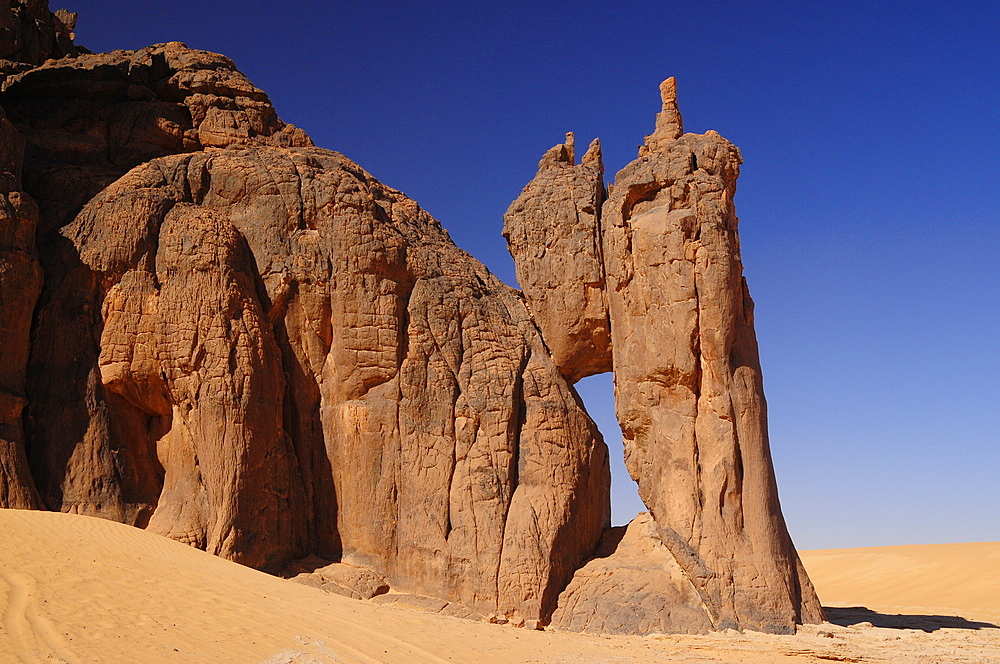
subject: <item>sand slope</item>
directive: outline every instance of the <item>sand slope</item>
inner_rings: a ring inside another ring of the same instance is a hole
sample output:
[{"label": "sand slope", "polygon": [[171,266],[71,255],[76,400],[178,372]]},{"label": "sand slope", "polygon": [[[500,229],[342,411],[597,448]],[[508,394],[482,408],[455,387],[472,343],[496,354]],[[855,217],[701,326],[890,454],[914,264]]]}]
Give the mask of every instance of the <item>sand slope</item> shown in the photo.
[{"label": "sand slope", "polygon": [[[930,632],[849,625],[851,618],[841,619],[842,625],[809,626],[793,637],[735,633],[706,636],[595,637],[559,632],[532,632],[352,600],[269,576],[148,533],[115,523],[69,514],[0,510],[0,662],[137,663],[155,662],[269,664],[507,662],[600,663],[662,662],[777,663],[818,664],[822,662],[1000,662],[1000,629],[942,628]],[[878,586],[889,604],[893,604],[892,581],[880,584],[878,561],[864,568],[869,584],[843,572],[860,555],[849,552],[809,552],[806,557],[822,594],[826,588],[837,597],[865,597],[865,586]],[[969,561],[992,560],[975,547],[1000,545],[957,545],[971,548],[961,567],[962,579],[978,579]],[[1000,596],[988,602],[973,600],[977,611],[1000,613]],[[936,577],[928,588],[950,589],[948,582]]]}]

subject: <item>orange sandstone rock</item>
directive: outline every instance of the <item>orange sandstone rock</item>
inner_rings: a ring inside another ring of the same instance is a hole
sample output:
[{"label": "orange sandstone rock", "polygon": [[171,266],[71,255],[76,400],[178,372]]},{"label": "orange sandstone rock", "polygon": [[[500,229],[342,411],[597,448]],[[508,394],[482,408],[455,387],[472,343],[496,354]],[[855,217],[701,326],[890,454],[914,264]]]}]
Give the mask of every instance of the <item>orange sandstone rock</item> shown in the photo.
[{"label": "orange sandstone rock", "polygon": [[148,527],[247,564],[265,568],[309,551],[375,572],[397,590],[462,604],[477,613],[519,622],[547,620],[566,581],[594,547],[609,519],[607,451],[599,434],[552,361],[520,298],[473,259],[455,247],[438,223],[402,194],[386,187],[339,154],[311,148],[234,148],[161,158],[133,170],[91,201],[64,232],[104,290],[99,368],[103,391],[117,395],[150,423],[122,442],[130,451],[155,447],[165,482]]},{"label": "orange sandstone rock", "polygon": [[604,291],[605,281],[600,238],[599,215],[605,196],[600,142],[595,138],[579,165],[575,163],[573,133],[568,133],[566,143],[553,147],[541,159],[536,177],[527,185],[505,214],[504,234],[515,263],[518,281],[555,362],[570,381],[611,370],[610,332]]},{"label": "orange sandstone rock", "polygon": [[822,620],[819,602],[790,540],[780,510],[767,436],[766,407],[753,321],[753,306],[743,275],[733,197],[741,159],[738,149],[716,133],[678,135],[681,129],[672,79],[662,85],[663,109],[640,157],[618,173],[601,218],[614,358],[617,414],[623,432],[627,467],[656,522],[659,536],[696,587],[713,627],[791,633],[796,623]]}]

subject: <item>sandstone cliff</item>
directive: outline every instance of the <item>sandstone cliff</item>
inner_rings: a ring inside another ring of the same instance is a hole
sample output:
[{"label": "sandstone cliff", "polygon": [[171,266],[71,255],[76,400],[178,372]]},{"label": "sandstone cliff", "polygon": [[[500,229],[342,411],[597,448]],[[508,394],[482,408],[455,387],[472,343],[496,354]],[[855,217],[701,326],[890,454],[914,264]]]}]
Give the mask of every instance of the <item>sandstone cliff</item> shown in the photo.
[{"label": "sandstone cliff", "polygon": [[[519,624],[605,631],[699,631],[730,626],[783,631],[821,614],[781,520],[770,464],[750,301],[743,285],[732,200],[740,155],[716,134],[683,136],[670,81],[661,115],[640,159],[622,171],[606,193],[598,141],[576,165],[572,136],[542,157],[539,172],[505,216],[505,230],[525,292],[510,289],[454,244],[440,224],[405,195],[382,184],[343,155],[314,147],[304,132],[279,120],[268,98],[224,57],[174,43],[94,55],[71,43],[75,15],[49,12],[44,2],[6,0],[0,14],[0,310],[0,505],[84,513],[136,525],[254,567],[278,571],[290,563],[316,585],[366,599],[391,588],[417,605]],[[570,383],[613,367],[629,466],[654,517],[610,532],[608,450]]]},{"label": "sandstone cliff", "polygon": [[[18,425],[26,391],[29,476],[18,430],[4,439],[5,506],[35,506],[34,480],[48,509],[87,513],[138,525],[252,566],[273,569],[311,553],[370,569],[400,591],[442,597],[485,616],[534,624],[547,619],[571,574],[592,551],[609,518],[607,453],[599,434],[549,356],[519,296],[452,243],[441,227],[414,203],[338,154],[313,148],[306,134],[278,120],[268,99],[223,57],[172,43],[143,49],[52,60],[8,77],[0,100],[13,122],[5,126],[28,147],[17,167],[41,209],[38,243],[46,284],[35,307],[38,285],[4,278],[2,293],[11,344],[26,358],[33,310],[27,390],[22,359],[11,376],[11,421]],[[27,221],[4,226],[34,240],[30,207]]]}]

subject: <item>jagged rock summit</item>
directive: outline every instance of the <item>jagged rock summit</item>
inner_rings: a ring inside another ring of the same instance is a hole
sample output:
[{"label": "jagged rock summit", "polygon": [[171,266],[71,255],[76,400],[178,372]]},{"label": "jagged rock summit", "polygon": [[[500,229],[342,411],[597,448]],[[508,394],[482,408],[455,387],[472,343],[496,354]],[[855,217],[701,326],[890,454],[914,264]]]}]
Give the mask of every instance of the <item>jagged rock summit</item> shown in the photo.
[{"label": "jagged rock summit", "polygon": [[[253,567],[292,574],[335,592],[521,625],[636,633],[652,630],[702,631],[733,626],[781,632],[822,615],[781,520],[771,469],[749,299],[742,281],[732,197],[740,157],[718,134],[682,135],[672,80],[664,85],[663,110],[641,156],[605,191],[599,141],[576,164],[572,135],[543,156],[537,176],[505,215],[505,228],[524,291],[511,290],[452,242],[446,231],[415,202],[378,181],[346,156],[314,147],[304,132],[279,120],[268,98],[223,56],[172,43],[95,55],[73,44],[74,14],[50,12],[44,2],[7,0],[0,9],[0,448],[0,506],[77,512],[133,524]],[[652,514],[622,532],[610,529],[608,451],[571,383],[613,368],[629,467]],[[627,567],[628,585],[606,581]]]}]

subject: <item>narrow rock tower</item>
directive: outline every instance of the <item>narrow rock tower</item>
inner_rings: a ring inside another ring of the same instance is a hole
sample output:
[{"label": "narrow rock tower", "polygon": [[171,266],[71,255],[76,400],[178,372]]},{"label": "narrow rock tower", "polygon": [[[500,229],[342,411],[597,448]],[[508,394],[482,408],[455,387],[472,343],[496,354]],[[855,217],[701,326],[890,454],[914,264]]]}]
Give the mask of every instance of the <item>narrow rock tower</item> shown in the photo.
[{"label": "narrow rock tower", "polygon": [[[732,628],[790,634],[798,623],[822,620],[821,606],[789,537],[780,509],[767,436],[766,409],[753,318],[753,306],[743,275],[733,198],[741,160],[739,150],[716,132],[684,135],[673,77],[661,83],[662,109],[636,160],[619,171],[595,227],[600,229],[615,382],[616,411],[624,437],[626,464],[653,519],[634,522],[625,538],[608,532],[598,557],[579,572],[561,598],[554,620],[557,626],[592,631],[699,631]],[[561,193],[534,191],[545,172],[542,168],[530,189],[536,199],[563,200]],[[634,589],[627,586],[637,564],[648,568]],[[524,287],[532,311],[545,310],[532,289]],[[514,251],[520,269],[530,252]],[[561,214],[551,214],[549,225],[560,225]],[[604,583],[614,570],[621,583]],[[540,252],[559,252],[559,246],[547,245]]]}]

